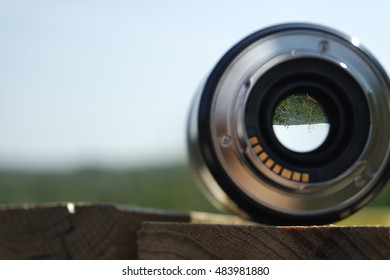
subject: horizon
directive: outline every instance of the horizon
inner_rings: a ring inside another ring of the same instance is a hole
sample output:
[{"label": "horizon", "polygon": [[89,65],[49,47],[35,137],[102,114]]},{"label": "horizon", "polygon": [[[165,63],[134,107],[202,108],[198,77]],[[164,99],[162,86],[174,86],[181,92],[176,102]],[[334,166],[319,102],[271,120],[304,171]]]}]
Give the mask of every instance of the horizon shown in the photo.
[{"label": "horizon", "polygon": [[24,1],[0,3],[0,169],[60,170],[85,166],[105,166],[109,168],[133,168],[179,162],[187,163],[186,124],[193,97],[200,82],[211,70],[226,51],[243,38],[255,31],[271,25],[289,22],[310,22],[328,26],[352,36],[357,36],[386,69],[390,71],[390,54],[384,37],[390,24],[390,19],[387,15],[390,8],[390,2],[345,1],[332,5],[319,5],[308,0],[267,2],[246,0],[238,2],[230,1],[167,1],[119,2],[89,1],[79,2],[38,0],[34,2]]}]

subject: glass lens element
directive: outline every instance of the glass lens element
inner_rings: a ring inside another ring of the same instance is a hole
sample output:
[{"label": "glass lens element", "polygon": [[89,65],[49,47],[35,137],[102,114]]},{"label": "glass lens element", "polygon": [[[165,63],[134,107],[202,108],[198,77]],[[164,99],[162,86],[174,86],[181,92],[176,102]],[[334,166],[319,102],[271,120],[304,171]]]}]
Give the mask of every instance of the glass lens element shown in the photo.
[{"label": "glass lens element", "polygon": [[273,114],[273,130],[276,137],[281,144],[288,149],[295,152],[302,153],[312,152],[322,145],[328,136],[330,127],[326,113],[320,103],[313,97],[308,94],[293,94],[285,98],[277,104]]}]

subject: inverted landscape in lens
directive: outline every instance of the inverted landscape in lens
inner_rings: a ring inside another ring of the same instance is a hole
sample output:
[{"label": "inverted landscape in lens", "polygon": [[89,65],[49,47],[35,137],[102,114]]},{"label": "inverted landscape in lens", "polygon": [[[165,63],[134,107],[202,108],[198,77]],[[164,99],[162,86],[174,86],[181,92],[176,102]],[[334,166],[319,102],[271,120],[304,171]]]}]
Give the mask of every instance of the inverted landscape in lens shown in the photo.
[{"label": "inverted landscape in lens", "polygon": [[325,111],[321,104],[315,97],[311,96],[310,91],[306,93],[296,94],[290,95],[280,101],[276,106],[273,113],[272,123],[273,131],[278,141],[284,146],[292,151],[302,153],[314,151],[324,143],[329,133],[330,125]]}]

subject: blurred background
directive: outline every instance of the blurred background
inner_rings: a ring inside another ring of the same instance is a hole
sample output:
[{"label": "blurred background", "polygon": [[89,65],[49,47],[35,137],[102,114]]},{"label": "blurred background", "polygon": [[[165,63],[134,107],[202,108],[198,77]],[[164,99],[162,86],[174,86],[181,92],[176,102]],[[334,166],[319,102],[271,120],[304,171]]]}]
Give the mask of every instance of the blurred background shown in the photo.
[{"label": "blurred background", "polygon": [[[216,212],[199,191],[188,169],[186,155],[186,122],[192,98],[198,84],[227,50],[238,41],[252,32],[270,25],[286,22],[301,21],[323,24],[359,38],[389,72],[390,66],[387,32],[390,25],[390,1],[352,1],[324,2],[303,0],[291,1],[278,0],[274,1],[205,1],[98,1],[0,0],[0,204],[13,204],[69,201],[110,202],[183,211],[191,210]],[[379,208],[390,206],[390,188],[389,183],[379,197],[366,209],[344,223],[390,223],[389,212]]]}]

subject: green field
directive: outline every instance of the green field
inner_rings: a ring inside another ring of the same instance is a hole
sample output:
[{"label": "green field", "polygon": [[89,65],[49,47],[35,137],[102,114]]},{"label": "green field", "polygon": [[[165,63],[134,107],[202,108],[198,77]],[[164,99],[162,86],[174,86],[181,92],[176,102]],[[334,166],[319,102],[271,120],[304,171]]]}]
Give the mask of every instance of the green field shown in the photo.
[{"label": "green field", "polygon": [[[30,173],[26,172],[0,172],[0,204],[14,204],[60,202],[84,202],[129,204],[144,207],[157,208],[181,211],[195,211],[218,212],[205,198],[197,186],[187,165],[177,165],[175,166],[157,167],[137,170],[115,171],[86,169],[75,172]],[[349,220],[345,220],[345,224],[390,224],[390,210],[382,210],[390,206],[390,186],[389,183],[376,199],[370,205],[371,207],[361,211]]]},{"label": "green field", "polygon": [[73,172],[30,173],[13,172],[0,172],[0,204],[6,204],[61,202],[94,202],[132,204],[140,206],[185,211],[189,210],[204,211],[216,211],[204,197],[197,187],[186,165],[148,168],[137,170],[125,170],[119,171],[92,169],[86,169]]}]

